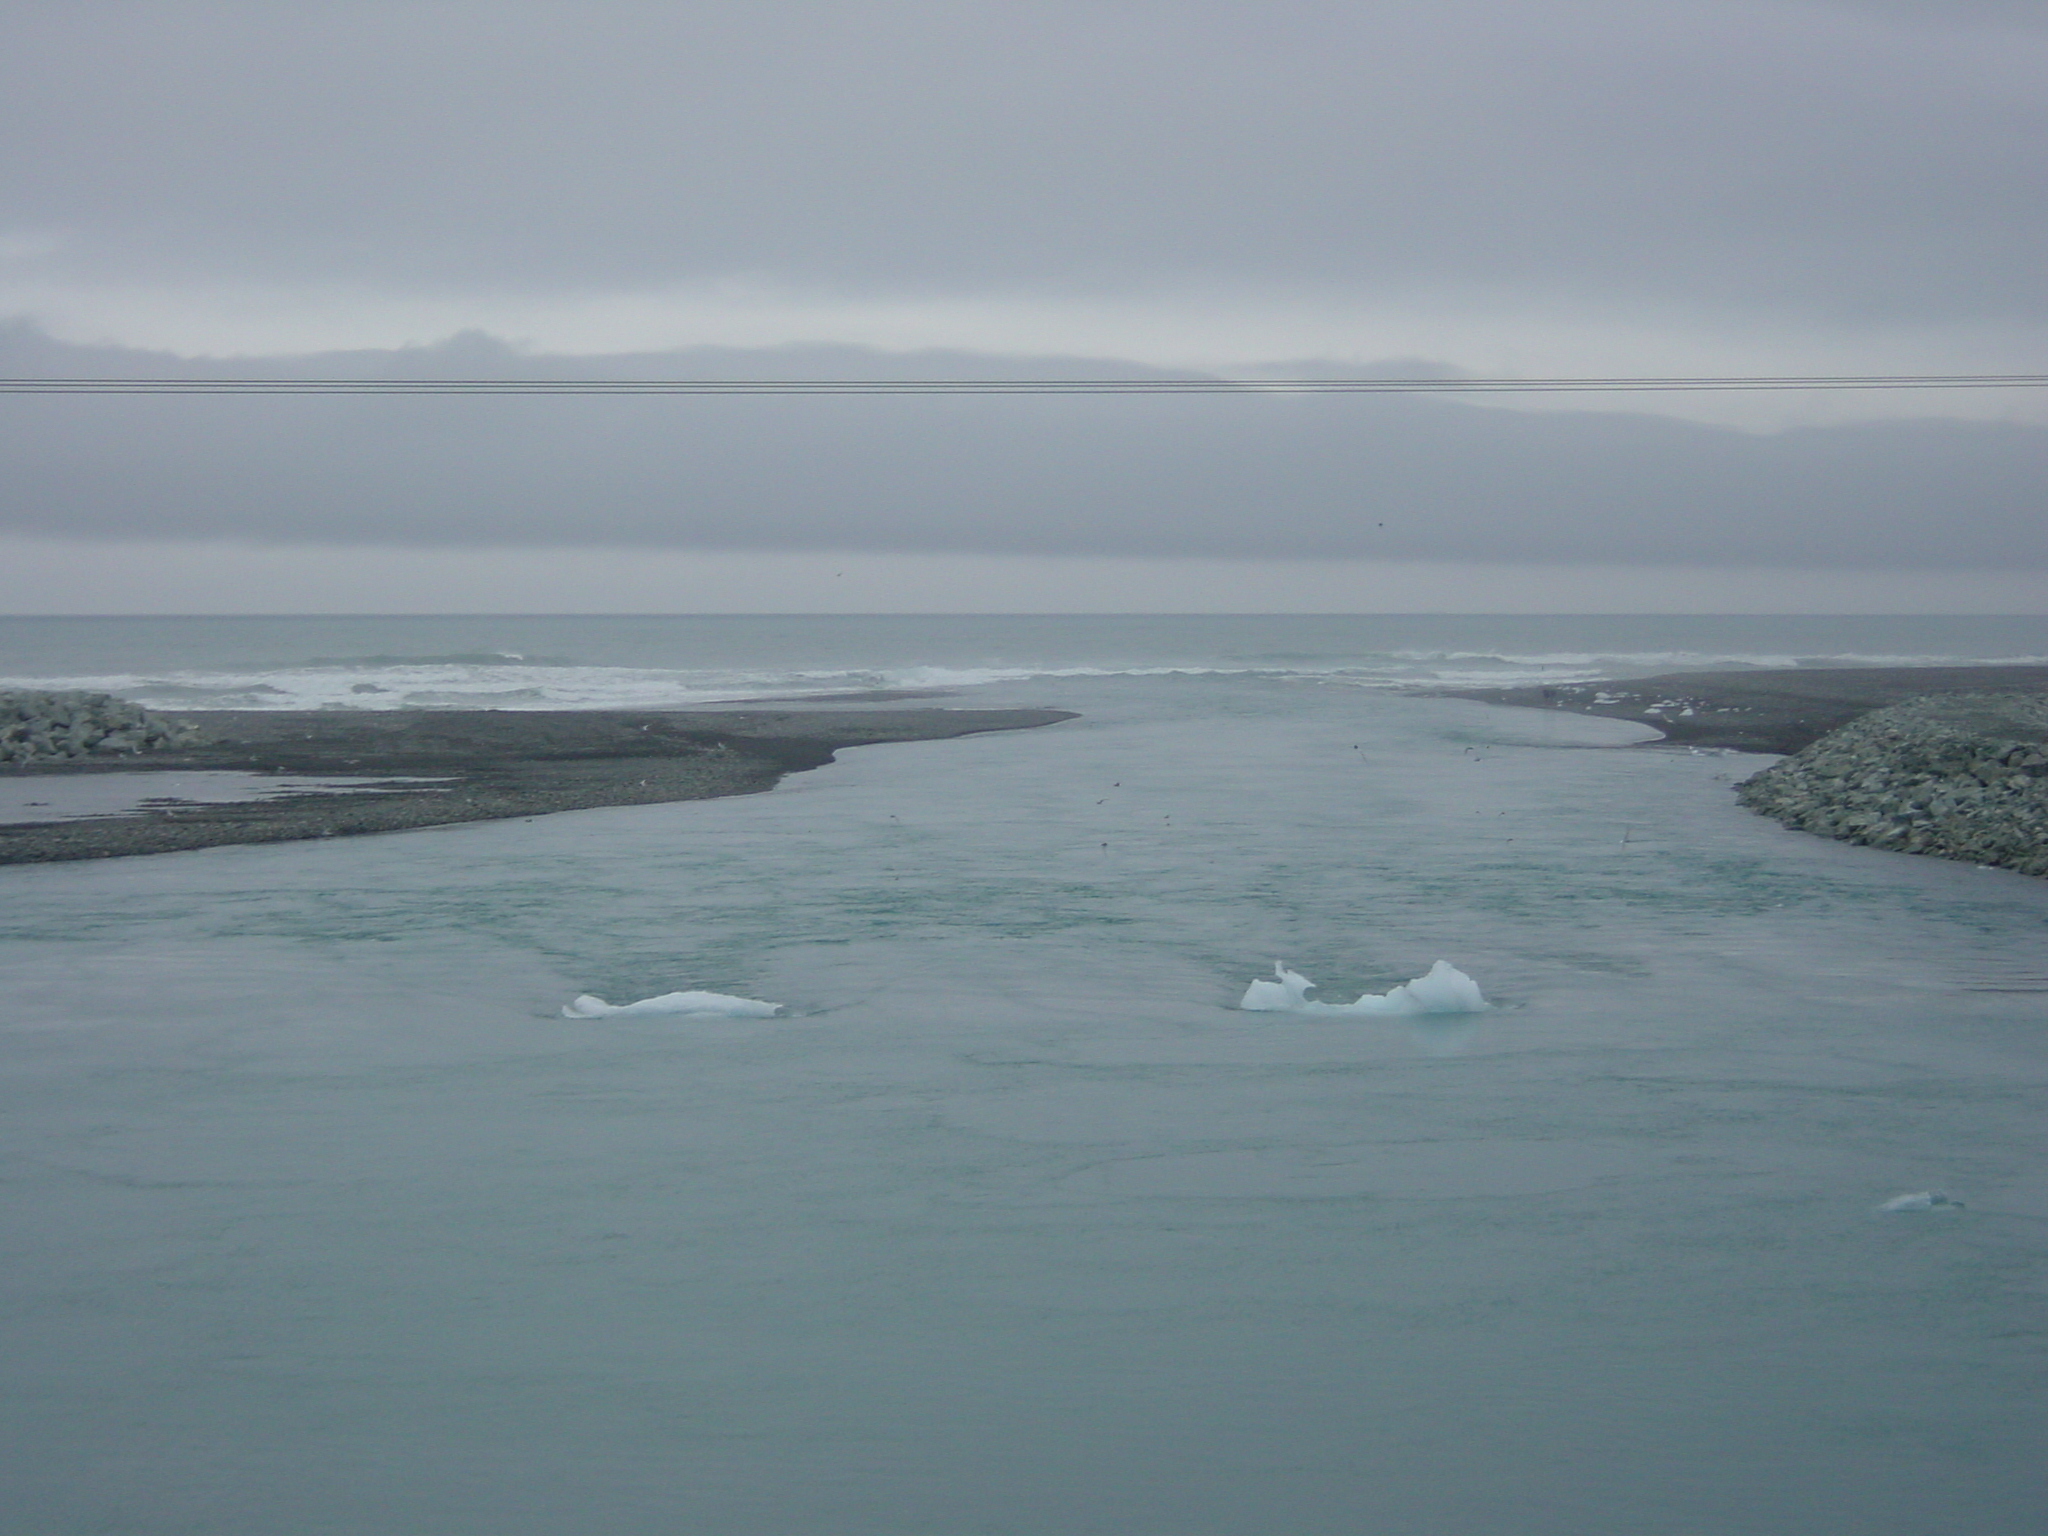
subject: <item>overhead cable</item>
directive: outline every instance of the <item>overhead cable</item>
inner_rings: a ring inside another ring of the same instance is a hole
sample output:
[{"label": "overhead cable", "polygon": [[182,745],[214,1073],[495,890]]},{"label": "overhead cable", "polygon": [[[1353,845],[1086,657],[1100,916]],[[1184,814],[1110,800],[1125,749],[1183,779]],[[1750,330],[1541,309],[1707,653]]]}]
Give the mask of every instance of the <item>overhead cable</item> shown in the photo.
[{"label": "overhead cable", "polygon": [[501,395],[704,395],[708,396],[1005,395],[1490,394],[1843,390],[2003,389],[2048,387],[2048,373],[2028,374],[1593,377],[1551,378],[1347,378],[1327,379],[1199,378],[699,379],[653,378],[550,379],[542,378],[486,379],[219,377],[0,378],[0,394]]}]

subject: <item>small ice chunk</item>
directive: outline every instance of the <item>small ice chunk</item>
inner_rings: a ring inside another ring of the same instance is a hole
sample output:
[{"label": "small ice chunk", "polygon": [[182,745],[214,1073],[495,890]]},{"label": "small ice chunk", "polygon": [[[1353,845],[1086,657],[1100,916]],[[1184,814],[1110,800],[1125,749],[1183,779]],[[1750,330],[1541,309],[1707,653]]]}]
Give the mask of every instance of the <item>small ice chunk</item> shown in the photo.
[{"label": "small ice chunk", "polygon": [[1281,1011],[1320,1015],[1390,1015],[1459,1014],[1485,1011],[1490,1007],[1476,981],[1446,961],[1438,960],[1426,974],[1398,986],[1383,995],[1366,994],[1350,1004],[1326,1003],[1305,998],[1315,984],[1277,962],[1275,966],[1276,981],[1260,979],[1250,982],[1239,1007],[1246,1011]]},{"label": "small ice chunk", "polygon": [[1301,1009],[1307,1002],[1305,995],[1315,984],[1276,961],[1274,968],[1277,980],[1254,979],[1249,985],[1240,1006],[1245,1011],[1288,1011]]},{"label": "small ice chunk", "polygon": [[1921,1191],[1898,1195],[1880,1204],[1877,1209],[1882,1212],[1897,1212],[1926,1210],[1938,1208],[1964,1208],[1965,1202],[1953,1198],[1943,1191]]},{"label": "small ice chunk", "polygon": [[782,1005],[730,995],[703,991],[678,991],[621,1005],[613,1005],[593,995],[580,995],[562,1009],[562,1016],[569,1018],[590,1018],[645,1014],[712,1015],[732,1017],[772,1017],[779,1013]]}]

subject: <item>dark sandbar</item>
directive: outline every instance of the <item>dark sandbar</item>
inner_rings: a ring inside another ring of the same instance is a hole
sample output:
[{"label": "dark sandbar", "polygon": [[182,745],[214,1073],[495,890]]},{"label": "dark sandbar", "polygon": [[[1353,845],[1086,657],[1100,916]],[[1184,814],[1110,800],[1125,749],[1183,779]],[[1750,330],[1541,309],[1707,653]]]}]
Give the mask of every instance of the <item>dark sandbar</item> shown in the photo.
[{"label": "dark sandbar", "polygon": [[2048,665],[1952,667],[1810,668],[1683,673],[1597,683],[1451,691],[1446,696],[1519,706],[1559,709],[1645,724],[1664,732],[1666,743],[1788,755],[1869,712],[1913,697],[1962,693],[2048,694]]},{"label": "dark sandbar", "polygon": [[313,776],[389,775],[440,780],[373,792],[287,795],[263,800],[157,808],[118,817],[0,826],[0,864],[98,858],[253,843],[352,835],[616,805],[656,803],[760,792],[786,774],[823,765],[843,746],[936,739],[1046,725],[1075,717],[1060,710],[841,709],[767,709],[679,711],[422,711],[180,712],[166,718],[195,726],[204,739],[189,749],[7,770],[24,775],[181,770],[221,770]]}]

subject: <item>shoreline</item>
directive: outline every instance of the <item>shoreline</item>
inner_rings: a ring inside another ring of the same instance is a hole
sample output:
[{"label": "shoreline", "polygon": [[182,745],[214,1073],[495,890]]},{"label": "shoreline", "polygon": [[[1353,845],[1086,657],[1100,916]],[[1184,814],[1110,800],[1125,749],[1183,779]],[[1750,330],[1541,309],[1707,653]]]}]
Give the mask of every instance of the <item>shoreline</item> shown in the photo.
[{"label": "shoreline", "polygon": [[42,863],[184,851],[208,847],[350,836],[620,805],[666,803],[766,791],[788,773],[824,766],[841,748],[1034,728],[1077,717],[1070,711],[1047,709],[860,708],[537,711],[160,711],[163,720],[198,731],[191,746],[101,760],[42,762],[0,770],[15,779],[167,770],[230,771],[310,777],[409,777],[436,782],[346,793],[286,794],[263,800],[181,804],[118,815],[0,826],[0,864]]},{"label": "shoreline", "polygon": [[1923,696],[1869,713],[1793,756],[1782,759],[1736,786],[1738,803],[1796,830],[1893,851],[1924,854],[2048,878],[2048,694],[1979,693]]},{"label": "shoreline", "polygon": [[1915,697],[1957,694],[2048,694],[2048,665],[1981,665],[1971,666],[1800,668],[1674,673],[1604,682],[1486,689],[1431,690],[1431,695],[1522,707],[1563,710],[1646,725],[1665,733],[1663,739],[1645,746],[1676,745],[1789,755],[1871,712]]},{"label": "shoreline", "polygon": [[1623,682],[1459,692],[1450,696],[1592,714],[1649,725],[1664,734],[1646,746],[1682,746],[1784,754],[1736,786],[1737,803],[1794,830],[1897,852],[1932,856],[2048,878],[2048,666],[2004,666],[1842,669],[1668,674]]},{"label": "shoreline", "polygon": [[[766,791],[785,775],[828,764],[840,748],[1034,728],[1076,717],[1065,710],[874,707],[932,693],[909,691],[859,698],[762,700],[674,710],[161,711],[164,723],[198,733],[191,744],[151,752],[0,767],[0,775],[21,779],[181,770],[336,778],[405,778],[433,781],[340,793],[288,793],[260,799],[155,806],[122,814],[0,825],[0,864],[54,862],[387,832],[619,805],[666,803]],[[1575,712],[1650,726],[1662,736],[1642,746],[1681,746],[1788,755],[1871,713],[1912,698],[1966,694],[2048,695],[2048,665],[1985,665],[1961,667],[1801,668],[1672,673],[1616,681],[1507,688],[1428,690],[1430,696]]]}]

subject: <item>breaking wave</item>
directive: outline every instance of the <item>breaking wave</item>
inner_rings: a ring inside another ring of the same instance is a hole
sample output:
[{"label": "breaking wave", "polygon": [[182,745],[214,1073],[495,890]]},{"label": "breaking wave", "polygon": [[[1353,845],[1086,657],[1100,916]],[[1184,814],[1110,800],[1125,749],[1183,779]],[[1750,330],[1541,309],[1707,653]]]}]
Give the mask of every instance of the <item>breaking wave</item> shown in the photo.
[{"label": "breaking wave", "polygon": [[[1254,660],[1244,666],[1221,663],[1147,666],[911,665],[864,668],[665,668],[609,666],[483,653],[427,657],[378,656],[265,668],[0,677],[0,687],[105,692],[149,707],[263,709],[525,708],[529,709],[670,708],[743,701],[965,692],[991,686],[1066,679],[1265,678],[1298,684],[1392,690],[1560,684],[1693,670],[1734,670],[1797,665],[1803,658],[1770,656],[1424,653],[1385,653],[1337,662]],[[1920,658],[1830,658],[1830,666],[1908,664]]]},{"label": "breaking wave", "polygon": [[786,629],[763,620],[702,621],[651,617],[636,619],[513,618],[474,621],[440,635],[441,620],[266,621],[256,629],[194,619],[188,645],[177,627],[80,631],[63,621],[9,621],[0,631],[8,646],[0,688],[98,691],[165,709],[684,708],[717,703],[899,696],[1071,681],[1253,679],[1289,686],[1394,690],[1556,685],[1688,671],[2039,662],[2037,628],[1868,626],[1852,640],[1807,622],[1583,620],[1229,618],[889,619],[806,620]]}]

